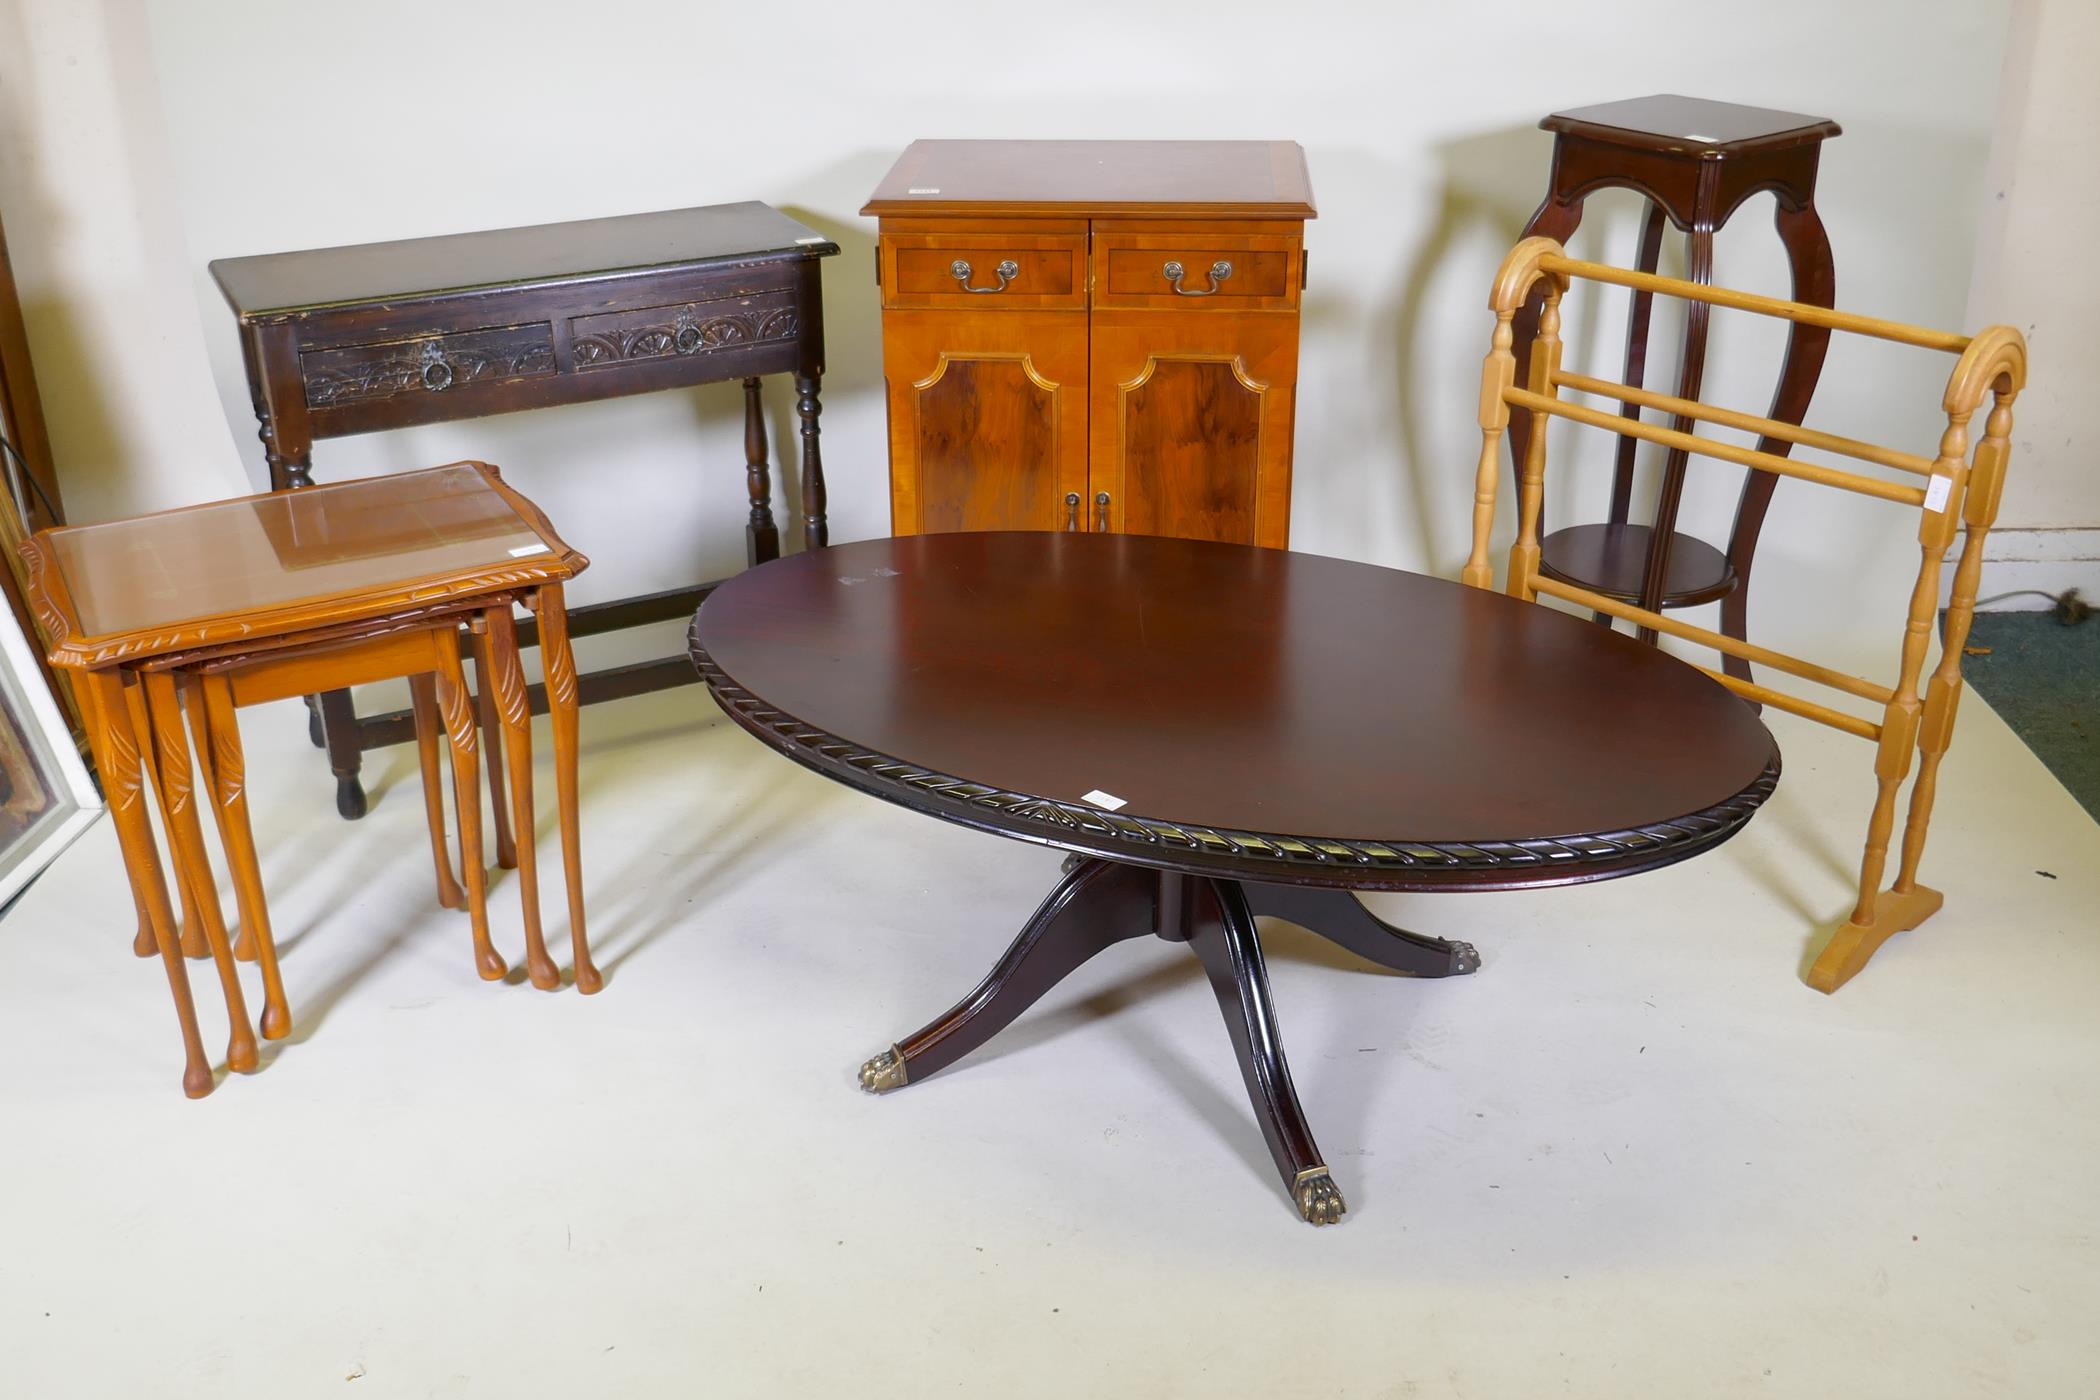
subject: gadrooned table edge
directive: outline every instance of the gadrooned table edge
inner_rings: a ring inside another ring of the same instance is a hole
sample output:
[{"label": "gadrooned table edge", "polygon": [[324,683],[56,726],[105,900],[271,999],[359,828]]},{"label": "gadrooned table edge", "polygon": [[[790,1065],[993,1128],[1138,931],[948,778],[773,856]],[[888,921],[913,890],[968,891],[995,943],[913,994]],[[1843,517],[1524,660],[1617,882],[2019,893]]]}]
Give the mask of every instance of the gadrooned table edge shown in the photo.
[{"label": "gadrooned table edge", "polygon": [[688,633],[688,652],[706,687],[733,721],[778,752],[836,781],[923,814],[991,833],[1127,863],[1191,873],[1276,883],[1400,891],[1524,889],[1587,882],[1657,869],[1711,849],[1735,835],[1775,790],[1782,767],[1776,742],[1769,763],[1748,787],[1710,808],[1626,830],[1534,840],[1472,843],[1319,838],[1198,826],[1106,811],[956,777],[878,752],[805,723],[773,707],[728,676],[699,643],[697,613]]}]

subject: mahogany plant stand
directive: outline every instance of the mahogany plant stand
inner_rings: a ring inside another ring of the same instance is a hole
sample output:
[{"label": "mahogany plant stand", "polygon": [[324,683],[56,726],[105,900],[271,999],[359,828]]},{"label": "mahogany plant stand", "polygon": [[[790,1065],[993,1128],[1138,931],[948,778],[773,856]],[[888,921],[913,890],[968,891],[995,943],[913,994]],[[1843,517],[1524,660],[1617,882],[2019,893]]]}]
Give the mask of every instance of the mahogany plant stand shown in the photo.
[{"label": "mahogany plant stand", "polygon": [[[1665,220],[1686,234],[1688,281],[1710,285],[1714,234],[1750,196],[1769,190],[1775,196],[1775,226],[1788,258],[1794,302],[1829,309],[1836,298],[1831,249],[1813,200],[1821,143],[1842,130],[1826,118],[1660,94],[1556,113],[1539,123],[1555,135],[1548,194],[1521,234],[1566,242],[1581,222],[1585,198],[1603,188],[1629,188],[1643,195],[1648,204],[1635,265],[1642,274],[1656,272]],[[1541,541],[1541,574],[1653,612],[1720,601],[1723,634],[1744,641],[1752,561],[1777,476],[1748,471],[1725,552],[1675,529],[1687,461],[1683,450],[1667,451],[1652,526],[1629,524],[1637,438],[1629,433],[1618,438],[1608,524],[1580,524],[1547,533]],[[1807,410],[1829,345],[1828,327],[1793,323],[1768,418],[1798,426]],[[1695,301],[1686,310],[1676,398],[1695,400],[1700,396],[1710,307]],[[1653,294],[1636,288],[1631,299],[1623,381],[1637,389],[1644,381]],[[1523,366],[1537,332],[1541,300],[1534,296],[1514,321],[1514,357]],[[1521,414],[1508,427],[1515,462],[1522,463],[1531,425]],[[1750,680],[1748,661],[1732,654],[1723,661],[1726,674]],[[1784,458],[1793,444],[1767,435],[1757,450]],[[1627,402],[1621,416],[1639,422],[1640,406]],[[1653,643],[1656,629],[1640,626],[1639,639]],[[1674,418],[1673,430],[1690,431],[1689,420]],[[1595,619],[1608,627],[1614,619],[1600,611]]]}]

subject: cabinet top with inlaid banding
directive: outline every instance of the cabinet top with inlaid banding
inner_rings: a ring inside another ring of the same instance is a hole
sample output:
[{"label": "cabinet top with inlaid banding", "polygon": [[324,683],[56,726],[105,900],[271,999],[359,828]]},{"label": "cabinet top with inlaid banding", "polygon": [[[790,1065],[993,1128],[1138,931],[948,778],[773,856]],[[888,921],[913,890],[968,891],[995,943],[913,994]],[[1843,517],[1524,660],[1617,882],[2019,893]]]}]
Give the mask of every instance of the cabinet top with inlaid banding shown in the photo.
[{"label": "cabinet top with inlaid banding", "polygon": [[1304,220],[1316,216],[1304,152],[1294,141],[920,140],[907,148],[862,210],[863,215],[898,216],[980,212],[990,205],[1009,215],[1151,216]]}]

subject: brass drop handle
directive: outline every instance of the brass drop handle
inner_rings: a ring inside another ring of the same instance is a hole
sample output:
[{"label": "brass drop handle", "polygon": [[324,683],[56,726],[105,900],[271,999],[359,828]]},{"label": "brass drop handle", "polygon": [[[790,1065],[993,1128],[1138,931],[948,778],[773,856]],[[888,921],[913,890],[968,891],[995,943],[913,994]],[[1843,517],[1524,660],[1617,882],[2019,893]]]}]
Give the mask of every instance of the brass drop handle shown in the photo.
[{"label": "brass drop handle", "polygon": [[432,392],[442,392],[454,383],[455,373],[437,342],[425,342],[421,349],[421,363],[420,378],[424,388]]},{"label": "brass drop handle", "polygon": [[1233,266],[1230,261],[1220,259],[1213,262],[1209,270],[1210,285],[1203,289],[1191,289],[1181,285],[1187,269],[1177,260],[1170,260],[1164,263],[1162,273],[1176,295],[1195,297],[1215,295],[1221,284],[1233,275]]},{"label": "brass drop handle", "polygon": [[1094,527],[1096,532],[1107,532],[1111,529],[1110,520],[1110,493],[1102,491],[1095,497],[1096,514]]},{"label": "brass drop handle", "polygon": [[970,261],[957,259],[951,263],[950,274],[966,292],[974,294],[991,294],[1001,292],[1018,276],[1020,269],[1017,262],[1011,259],[1003,260],[993,269],[998,280],[998,286],[977,286],[969,285],[973,270]]},{"label": "brass drop handle", "polygon": [[1065,503],[1067,510],[1065,530],[1069,532],[1077,531],[1079,527],[1078,514],[1081,502],[1081,498],[1078,492],[1068,492],[1065,498]]}]

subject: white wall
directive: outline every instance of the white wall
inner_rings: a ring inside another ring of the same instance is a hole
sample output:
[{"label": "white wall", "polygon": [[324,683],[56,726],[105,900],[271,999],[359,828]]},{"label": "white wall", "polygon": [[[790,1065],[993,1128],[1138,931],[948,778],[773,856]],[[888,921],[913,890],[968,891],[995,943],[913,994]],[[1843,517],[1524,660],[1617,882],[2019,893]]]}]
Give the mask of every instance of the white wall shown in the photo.
[{"label": "white wall", "polygon": [[190,280],[191,269],[142,6],[134,1],[51,3],[47,0],[0,0],[0,203],[68,518],[90,520],[237,493],[246,488],[224,416],[219,412]]},{"label": "white wall", "polygon": [[[451,3],[286,4],[263,0],[149,3],[151,67],[165,105],[165,167],[184,233],[180,251],[228,432],[194,435],[164,463],[134,467],[144,506],[179,472],[197,498],[226,490],[225,471],[194,456],[238,446],[249,482],[263,481],[232,327],[203,266],[212,257],[761,197],[836,237],[845,251],[825,272],[831,361],[824,420],[834,540],[888,530],[872,223],[855,212],[902,145],[919,136],[1291,137],[1305,144],[1322,217],[1311,226],[1292,542],[1305,549],[1451,573],[1463,557],[1487,282],[1542,189],[1550,140],[1534,123],[1552,109],[1668,89],[1834,116],[1847,133],[1827,146],[1821,188],[1845,307],[1929,324],[1962,325],[2007,8],[1965,0],[1621,1],[1611,6],[1219,3],[1171,10],[1078,0],[1047,25],[978,6]],[[575,593],[586,600],[716,575],[740,562],[742,503],[735,390],[723,387],[321,444],[315,459],[322,480],[476,455],[500,462],[595,562]],[[1753,627],[1764,640],[1808,645],[1820,633],[1868,637],[1877,670],[1891,663],[1915,557],[1914,517],[1789,484],[1767,528]],[[1945,361],[1921,353],[1849,346],[1833,355],[1812,422],[1932,450]],[[1708,383],[1713,398],[1762,411],[1779,340],[1740,316],[1718,318]],[[1722,281],[1783,293],[1784,268],[1762,196],[1720,236]],[[1597,198],[1577,251],[1627,261],[1636,212],[1622,194]],[[1724,536],[1737,473],[1698,465],[1685,519],[1712,539]],[[1570,356],[1616,371],[1618,303],[1592,292]],[[1593,470],[1582,489],[1557,493],[1556,515],[1601,515],[1604,486]],[[195,409],[198,366],[186,362],[151,389]],[[776,441],[791,437],[788,394],[768,389]],[[1875,579],[1858,605],[1832,608],[1866,564]],[[88,172],[43,170],[45,183],[93,190]],[[73,8],[56,0],[3,0],[36,15]]]},{"label": "white wall", "polygon": [[[2100,385],[2100,280],[2091,261],[2092,230],[2100,226],[2100,164],[2092,144],[2100,132],[2100,5],[2091,0],[2018,0],[2011,25],[1969,303],[1971,319],[2013,323],[2030,339],[2030,379],[2015,409],[2014,449],[1997,531],[1989,541],[1982,593],[1987,597],[2024,589],[2052,593],[2079,586],[2089,598],[2100,597],[2100,438],[2093,415],[2094,385]],[[2034,609],[2048,604],[2031,592],[2004,599],[2006,608]]]}]

